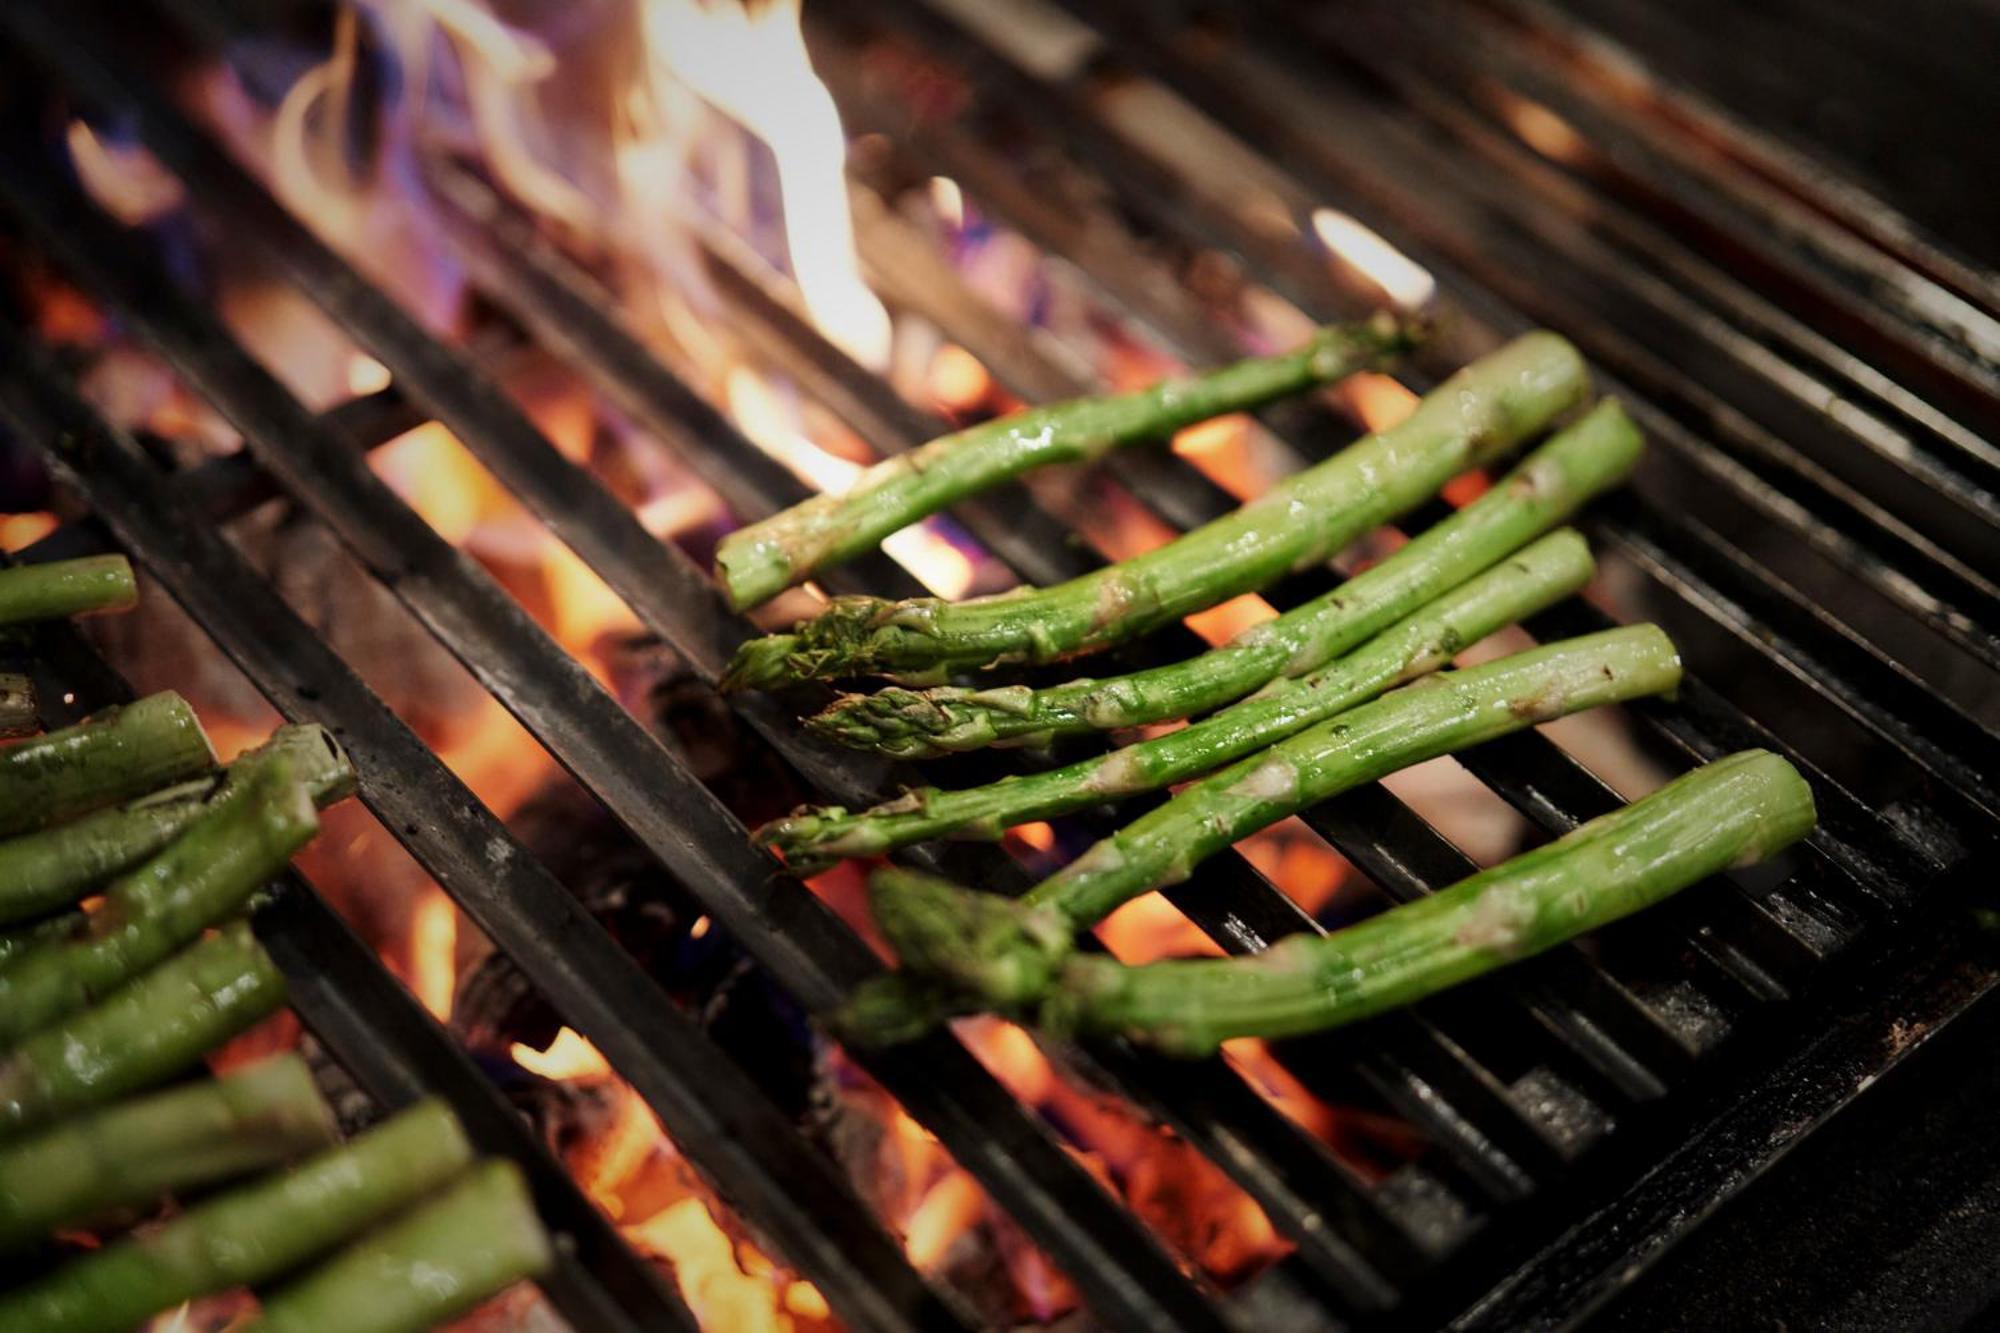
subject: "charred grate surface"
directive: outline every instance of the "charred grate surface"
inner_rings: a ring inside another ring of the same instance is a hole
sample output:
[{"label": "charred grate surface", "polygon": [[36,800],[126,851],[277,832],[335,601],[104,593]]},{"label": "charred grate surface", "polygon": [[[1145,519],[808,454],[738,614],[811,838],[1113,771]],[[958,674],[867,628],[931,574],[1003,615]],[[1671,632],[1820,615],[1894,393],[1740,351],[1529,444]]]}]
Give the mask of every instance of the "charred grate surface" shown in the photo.
[{"label": "charred grate surface", "polygon": [[[1593,537],[1644,579],[1647,607],[1702,665],[1678,698],[1629,710],[1648,742],[1683,766],[1749,744],[1789,753],[1813,779],[1824,822],[1777,882],[1719,880],[1636,922],[1384,1021],[1277,1048],[1288,1069],[1331,1100],[1390,1107],[1433,1147],[1384,1183],[1362,1181],[1219,1063],[1176,1065],[1109,1045],[1078,1053],[1078,1064],[1188,1139],[1256,1200],[1297,1252],[1225,1309],[951,1038],[861,1061],[1068,1273],[1107,1324],[1156,1327],[1457,1314],[1495,1328],[1578,1313],[1914,1046],[1883,1035],[1913,1021],[1929,1032],[1992,988],[1991,972],[1948,964],[1934,883],[1992,853],[2000,744],[1979,699],[2000,664],[1992,279],[1917,240],[1880,206],[1825,194],[1742,128],[1620,100],[1577,30],[1529,3],[1231,7],[1082,0],[1034,11],[1069,34],[1063,61],[1035,60],[968,5],[867,0],[808,13],[816,58],[850,122],[892,138],[856,189],[863,262],[885,300],[926,316],[1030,401],[1092,387],[976,297],[889,204],[899,178],[947,173],[998,220],[1073,265],[1077,282],[1187,359],[1232,351],[1153,244],[1124,246],[1078,223],[1062,192],[1103,186],[1171,252],[1222,250],[1256,283],[1324,319],[1363,302],[1302,239],[1322,203],[1357,216],[1433,272],[1455,332],[1429,372],[1537,321],[1576,337],[1657,443],[1637,489],[1592,513]],[[857,1327],[950,1326],[960,1322],[816,1152],[203,521],[277,492],[313,512],[806,1007],[821,1011],[877,964],[816,898],[754,851],[718,801],[488,579],[371,477],[356,449],[434,415],[708,681],[748,628],[724,612],[704,574],[553,448],[466,354],[434,342],[220,154],[126,58],[101,9],[27,0],[0,13],[0,31],[86,106],[122,118],[189,187],[193,203],[254,245],[394,374],[400,393],[310,416],[19,133],[0,143],[0,203],[89,294],[115,309],[245,436],[253,458],[170,478],[89,412],[32,346],[5,335],[0,415],[55,459],[118,541],[146,564],[285,713],[333,726],[362,763],[365,800],[548,998],[646,1096],[689,1161]],[[535,340],[674,449],[746,519],[790,503],[801,489],[617,323],[599,289],[475,174],[440,162],[431,183],[476,286]],[[408,1097],[420,1054],[446,1040],[339,931],[311,945],[326,909],[298,887],[268,927],[322,983],[301,993],[378,1098]],[[767,357],[885,454],[913,446],[935,426],[819,337],[726,235],[701,242],[731,315]],[[529,1144],[491,1143],[529,1156],[553,1219],[586,1241],[550,1288],[577,1327],[685,1323],[685,1315]],[[1310,812],[1306,822],[1394,899],[1428,893],[1465,873],[1467,857],[1385,789],[1368,788]],[[1551,835],[1610,807],[1611,789],[1550,740],[1532,732],[1463,760],[1492,793]],[[1292,235],[1259,224],[1120,110],[1133,96],[1181,98],[1268,168]],[[1249,953],[1315,923],[1241,857],[1228,855],[1170,897],[1226,950]],[[1043,583],[1091,567],[1098,554],[1017,487],[954,514],[1020,576]],[[731,700],[757,739],[830,798],[852,804],[910,775],[812,742],[766,699]],[[1231,502],[1178,458],[1115,454],[1108,470],[1151,513],[1186,528]],[[952,71],[968,94],[949,117],[914,117],[871,55],[887,49]],[[1263,415],[1280,448],[1301,464],[1341,442],[1330,420],[1288,409]],[[1022,885],[1020,869],[991,849],[952,852],[937,863],[998,890]],[[846,586],[907,593],[909,577],[879,558],[842,572]],[[1603,614],[1577,601],[1529,626],[1541,638],[1597,628]],[[397,1056],[369,1069],[360,1031],[402,1033]],[[448,1090],[478,1110],[478,1081],[454,1047]],[[1178,630],[1144,651],[1176,656],[1196,641]],[[1272,594],[1282,604],[1326,585],[1309,578]]]}]

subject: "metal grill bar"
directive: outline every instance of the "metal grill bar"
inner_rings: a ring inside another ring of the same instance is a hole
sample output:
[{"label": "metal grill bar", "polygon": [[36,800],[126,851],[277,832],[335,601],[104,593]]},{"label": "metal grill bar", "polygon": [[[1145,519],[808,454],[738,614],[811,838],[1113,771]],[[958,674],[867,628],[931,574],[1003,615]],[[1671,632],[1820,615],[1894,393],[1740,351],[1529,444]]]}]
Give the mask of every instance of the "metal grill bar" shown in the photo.
[{"label": "metal grill bar", "polygon": [[[1592,170],[1607,186],[1669,211],[1717,262],[1733,262],[1746,276],[1762,263],[1804,268],[1807,281],[1834,283],[1863,302],[1862,317],[1881,311],[1900,322],[1910,340],[1922,343],[1902,363],[1915,373],[1936,377],[1933,354],[1950,364],[1974,358],[1990,367],[2000,356],[2000,285],[1941,250],[1885,204],[1822,172],[1800,171],[1798,160],[1739,122],[1722,129],[1712,108],[1698,107],[1687,91],[1659,88],[1642,108],[1605,86],[1595,55],[1575,50],[1566,24],[1544,6],[1502,3],[1474,8],[1469,24],[1511,84],[1537,92],[1611,150]],[[1775,233],[1786,245],[1751,264],[1728,244],[1727,237]],[[1958,381],[1985,381],[1981,396],[1991,399],[1992,380],[1975,366],[1952,372]]]},{"label": "metal grill bar", "polygon": [[[553,1305],[578,1330],[684,1329],[692,1333],[696,1322],[651,1266],[632,1251],[461,1048],[299,874],[289,871],[254,919],[255,931],[287,978],[290,1006],[331,1056],[385,1112],[429,1095],[445,1098],[480,1149],[518,1161],[527,1174],[541,1217],[560,1238],[554,1271],[540,1283]],[[36,669],[63,688],[41,691],[45,726],[71,725],[89,712],[135,698],[129,684],[69,625],[38,626],[27,647]],[[71,528],[91,550],[103,547],[95,523]]]}]

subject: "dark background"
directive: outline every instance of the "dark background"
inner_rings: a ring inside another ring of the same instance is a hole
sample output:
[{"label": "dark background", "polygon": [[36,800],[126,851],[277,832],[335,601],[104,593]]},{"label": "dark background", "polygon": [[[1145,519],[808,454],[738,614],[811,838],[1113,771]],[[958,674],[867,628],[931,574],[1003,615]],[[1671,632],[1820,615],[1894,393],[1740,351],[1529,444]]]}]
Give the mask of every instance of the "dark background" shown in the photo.
[{"label": "dark background", "polygon": [[[1591,1326],[1623,1333],[1663,1330],[1841,1330],[2000,1329],[2000,1006],[1987,1002],[1954,1024],[1630,1287]],[[1556,5],[1631,47],[1661,79],[1688,84],[1730,113],[1844,174],[1901,211],[1948,248],[1987,267],[2000,265],[2000,2],[1993,0],[1556,0]]]},{"label": "dark background", "polygon": [[1657,75],[1695,87],[1732,113],[1840,171],[1891,203],[1962,256],[2000,267],[2000,0],[1548,0],[1635,50]]}]

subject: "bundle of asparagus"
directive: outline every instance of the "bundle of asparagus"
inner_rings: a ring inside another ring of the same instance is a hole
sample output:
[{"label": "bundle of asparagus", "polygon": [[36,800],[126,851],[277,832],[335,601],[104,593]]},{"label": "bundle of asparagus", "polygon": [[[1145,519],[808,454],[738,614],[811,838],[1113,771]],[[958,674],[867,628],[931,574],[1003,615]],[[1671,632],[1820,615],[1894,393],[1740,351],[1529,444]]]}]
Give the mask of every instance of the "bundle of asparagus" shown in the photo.
[{"label": "bundle of asparagus", "polygon": [[809,729],[848,746],[915,758],[994,745],[1042,744],[1058,736],[1123,728],[1204,713],[1247,695],[1275,678],[1299,676],[1347,651],[1509,555],[1625,476],[1641,456],[1641,437],[1617,403],[1608,400],[1535,451],[1485,495],[1364,572],[1273,620],[1249,628],[1227,645],[1185,661],[1108,680],[1082,679],[1047,689],[942,687],[921,691],[889,687],[875,693],[848,695],[806,721]]},{"label": "bundle of asparagus", "polygon": [[1320,329],[1304,346],[1286,355],[1249,359],[1200,376],[1167,381],[1140,392],[1049,405],[947,435],[868,469],[844,493],[821,495],[728,535],[716,549],[715,571],[734,608],[748,609],[820,570],[854,557],[911,523],[1030,470],[1052,464],[1089,462],[1126,443],[1165,438],[1176,430],[1211,417],[1244,410],[1391,361],[1414,344],[1420,333],[1413,323],[1385,314],[1366,322]]},{"label": "bundle of asparagus", "polygon": [[874,856],[925,839],[947,836],[997,838],[1006,828],[1162,788],[1202,775],[1342,712],[1395,685],[1419,677],[1447,663],[1459,649],[1576,591],[1595,568],[1584,540],[1567,529],[1543,539],[1400,621],[1347,656],[1300,677],[1276,680],[1255,695],[1181,730],[1042,773],[1011,776],[985,786],[955,791],[924,788],[853,815],[839,807],[808,808],[757,830],[757,838],[781,853],[792,867],[809,873],[840,857]]},{"label": "bundle of asparagus", "polygon": [[[126,1100],[197,1065],[215,1047],[283,1004],[285,982],[242,918],[264,886],[317,829],[317,808],[350,794],[356,777],[344,751],[318,726],[287,727],[221,770],[197,719],[180,697],[162,693],[0,753],[0,880],[0,1116],[0,1252],[36,1244],[64,1225],[114,1226],[168,1194],[265,1170],[316,1152],[312,1160],[214,1199],[141,1236],[130,1235],[0,1297],[0,1329],[125,1329],[158,1310],[213,1290],[277,1276],[341,1243],[352,1247],[268,1302],[271,1328],[424,1329],[549,1263],[548,1243],[514,1168],[502,1163],[466,1173],[472,1157],[458,1124],[442,1106],[422,1105],[342,1148],[312,1075],[296,1056],[282,1056],[232,1074]],[[122,563],[0,571],[0,616],[62,614],[129,601],[130,569]],[[450,1192],[367,1237],[361,1231],[446,1185]]]},{"label": "bundle of asparagus", "polygon": [[[1656,627],[1640,624],[1540,647],[1478,667],[1446,673],[1345,711],[1217,771],[1099,843],[1018,900],[971,891],[928,876],[894,869],[879,871],[872,881],[871,906],[904,965],[941,983],[955,1001],[1016,1010],[1041,1000],[1073,952],[1075,935],[1142,892],[1186,879],[1196,864],[1240,839],[1303,808],[1409,765],[1588,708],[1669,690],[1679,681],[1680,662],[1673,645]],[[930,995],[913,1004],[908,983],[887,979],[859,990],[847,1010],[846,1028],[857,1039],[876,1042],[907,1036],[939,1017]]]},{"label": "bundle of asparagus", "polygon": [[1042,662],[1105,648],[1324,560],[1361,533],[1418,505],[1458,472],[1495,460],[1583,401],[1588,374],[1574,348],[1553,334],[1534,333],[1516,340],[1460,371],[1422,401],[1407,419],[1290,478],[1240,509],[1144,555],[1048,589],[1026,590],[954,605],[931,598],[894,602],[865,597],[841,598],[793,632],[751,640],[740,647],[723,681],[726,688],[772,688],[807,679],[869,673],[936,682],[948,671],[1017,661]]}]

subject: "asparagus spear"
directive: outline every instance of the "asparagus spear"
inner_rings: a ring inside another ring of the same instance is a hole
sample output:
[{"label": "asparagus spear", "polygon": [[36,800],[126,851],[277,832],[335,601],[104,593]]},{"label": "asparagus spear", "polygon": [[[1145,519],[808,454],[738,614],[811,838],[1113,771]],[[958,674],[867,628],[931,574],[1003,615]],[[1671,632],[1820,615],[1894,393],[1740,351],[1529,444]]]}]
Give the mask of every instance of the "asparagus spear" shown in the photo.
[{"label": "asparagus spear", "polygon": [[317,832],[318,819],[309,794],[283,758],[257,767],[250,779],[212,806],[193,825],[151,859],[110,883],[102,907],[89,914],[77,936],[36,949],[0,970],[0,1049],[93,1003],[197,937],[203,929],[234,913]]},{"label": "asparagus spear", "polygon": [[996,1006],[1017,1006],[1040,998],[1072,951],[1075,934],[1152,887],[1184,880],[1198,863],[1247,835],[1312,804],[1415,763],[1588,708],[1673,688],[1680,676],[1679,656],[1663,632],[1641,624],[1547,645],[1466,670],[1438,674],[1383,698],[1352,708],[1213,774],[1099,843],[1017,901],[969,891],[930,877],[889,868],[875,875],[870,900],[878,922],[906,965],[938,977]]},{"label": "asparagus spear", "polygon": [[66,911],[22,925],[0,931],[0,967],[45,945],[69,938],[84,924],[85,914],[80,911]]},{"label": "asparagus spear", "polygon": [[1051,588],[1016,592],[954,605],[932,598],[895,602],[866,597],[839,598],[793,632],[751,640],[740,647],[723,681],[727,688],[770,688],[806,679],[873,672],[934,681],[948,669],[1024,660],[1040,662],[1104,648],[1328,558],[1356,535],[1417,505],[1453,474],[1496,458],[1584,399],[1588,375],[1574,347],[1552,333],[1528,334],[1463,369],[1423,400],[1409,418],[1288,479],[1262,497],[1154,551]]},{"label": "asparagus spear", "polygon": [[1565,529],[1542,539],[1405,618],[1354,652],[1303,676],[1274,680],[1260,692],[1187,728],[1046,772],[1011,776],[984,786],[958,791],[922,788],[869,810],[850,814],[839,806],[806,809],[759,829],[755,837],[780,852],[792,867],[807,874],[842,856],[876,856],[923,839],[950,836],[997,838],[1005,828],[1185,781],[1266,746],[1447,663],[1456,651],[1574,591],[1588,581],[1594,567],[1586,543],[1573,530]]},{"label": "asparagus spear", "polygon": [[1047,464],[1091,462],[1117,446],[1161,437],[1193,422],[1258,405],[1393,359],[1417,340],[1416,327],[1385,314],[1367,322],[1321,329],[1302,347],[1286,355],[1251,359],[1196,377],[1165,381],[1144,391],[1050,405],[947,435],[873,466],[842,494],[818,496],[729,535],[718,545],[715,569],[733,606],[739,611],[756,605],[820,569],[848,560],[913,522],[1025,472]]},{"label": "asparagus spear", "polygon": [[204,1080],[71,1119],[0,1148],[0,1251],[34,1242],[59,1226],[88,1221],[121,1207],[149,1204],[171,1190],[207,1184],[274,1165],[332,1144],[337,1136],[332,1115],[302,1058],[286,1053],[219,1080]]},{"label": "asparagus spear", "polygon": [[[125,1330],[162,1309],[207,1293],[269,1279],[336,1244],[457,1176],[471,1161],[471,1151],[456,1120],[441,1103],[425,1101],[340,1147],[312,1157],[293,1169],[238,1188],[195,1207],[158,1229],[108,1245],[0,1298],[0,1328],[51,1333]],[[326,1328],[346,1328],[338,1319]]]},{"label": "asparagus spear", "polygon": [[285,980],[240,920],[195,944],[112,994],[102,1004],[32,1035],[0,1059],[0,1140],[34,1129],[70,1113],[148,1087],[194,1064],[209,1050],[276,1009],[284,998]]},{"label": "asparagus spear", "polygon": [[168,690],[120,707],[102,710],[77,725],[0,750],[0,837],[38,828],[140,795],[214,768],[216,757],[190,706],[179,695]]},{"label": "asparagus spear", "polygon": [[1815,819],[1812,791],[1786,760],[1765,751],[1746,751],[1691,772],[1641,801],[1590,822],[1555,841],[1439,892],[1325,937],[1296,936],[1251,959],[1172,961],[1131,968],[1099,956],[1072,957],[1040,1011],[1042,1025],[1060,1032],[1116,1033],[1185,1057],[1212,1054],[1223,1040],[1239,1036],[1280,1037],[1344,1024],[1396,1007],[1551,947],[1650,905],[1715,872],[1761,860],[1807,834]]},{"label": "asparagus spear", "polygon": [[32,734],[38,727],[37,701],[32,680],[28,676],[12,673],[0,673],[0,738],[10,738]]},{"label": "asparagus spear", "polygon": [[129,561],[123,555],[106,555],[0,569],[0,625],[130,609],[137,601],[136,581]]},{"label": "asparagus spear", "polygon": [[1370,569],[1276,619],[1247,630],[1229,644],[1190,660],[1109,680],[1080,680],[1047,689],[940,687],[919,692],[895,687],[844,697],[806,723],[812,730],[843,744],[913,759],[996,744],[1042,743],[1057,736],[1198,715],[1238,699],[1277,676],[1295,676],[1319,666],[1507,555],[1629,472],[1641,452],[1641,437],[1616,402],[1606,402],[1532,453],[1500,485]]},{"label": "asparagus spear", "polygon": [[226,795],[241,788],[262,766],[281,760],[288,763],[321,809],[344,798],[354,790],[355,775],[351,762],[332,736],[316,723],[281,727],[261,746],[240,756],[221,773],[193,780],[85,816],[65,824],[0,841],[0,922],[21,920],[71,904],[92,886],[159,851]]},{"label": "asparagus spear", "polygon": [[551,1247],[518,1168],[509,1161],[491,1161],[477,1167],[437,1201],[418,1207],[357,1241],[264,1300],[262,1316],[245,1333],[318,1333],[337,1328],[346,1333],[424,1333],[517,1281],[544,1273],[554,1261]]}]

